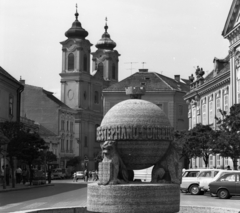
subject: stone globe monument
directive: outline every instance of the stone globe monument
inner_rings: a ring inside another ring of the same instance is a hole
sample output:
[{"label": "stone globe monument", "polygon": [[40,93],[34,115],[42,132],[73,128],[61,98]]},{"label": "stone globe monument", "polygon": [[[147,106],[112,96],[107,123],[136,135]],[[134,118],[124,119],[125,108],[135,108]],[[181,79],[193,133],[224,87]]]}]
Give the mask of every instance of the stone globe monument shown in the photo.
[{"label": "stone globe monument", "polygon": [[[164,112],[156,105],[150,102],[139,99],[145,92],[145,87],[128,87],[125,94],[130,95],[131,99],[118,103],[109,110],[103,119],[101,125],[97,130],[97,141],[99,141],[102,151],[103,161],[99,163],[99,183],[88,184],[87,210],[91,212],[106,212],[113,213],[124,212],[153,213],[157,212],[172,213],[179,211],[180,197],[180,192],[179,188],[181,181],[181,176],[182,168],[179,162],[179,147],[175,146],[173,141],[174,137],[174,130]],[[151,183],[145,183],[133,182],[133,170],[144,169],[154,165],[152,173],[152,179]]]}]

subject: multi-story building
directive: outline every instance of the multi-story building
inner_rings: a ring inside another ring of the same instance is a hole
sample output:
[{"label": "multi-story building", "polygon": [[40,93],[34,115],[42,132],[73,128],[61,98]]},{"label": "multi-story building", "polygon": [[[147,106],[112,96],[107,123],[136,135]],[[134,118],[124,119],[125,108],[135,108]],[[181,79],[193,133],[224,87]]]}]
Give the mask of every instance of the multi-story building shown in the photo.
[{"label": "multi-story building", "polygon": [[[188,104],[189,129],[193,128],[197,123],[210,124],[214,130],[218,128],[216,123],[215,116],[217,117],[221,116],[219,109],[229,112],[230,107],[234,104],[240,103],[240,53],[240,0],[233,0],[225,25],[222,33],[223,37],[228,39],[230,43],[229,52],[225,58],[223,59],[214,58],[213,62],[214,64],[214,69],[204,78],[204,71],[199,68],[196,71],[196,79],[195,81],[193,75],[190,77],[191,81],[191,88],[189,93],[184,97]],[[233,165],[231,160],[217,155],[211,155],[209,161],[209,167],[213,167],[222,168]],[[201,158],[191,159],[191,167],[199,167],[201,168],[205,166]]]},{"label": "multi-story building", "polygon": [[[104,28],[105,31],[101,39],[96,43],[97,50],[91,53],[91,48],[92,44],[86,39],[88,32],[84,29],[83,29],[81,24],[78,20],[78,12],[76,11],[75,15],[76,19],[73,23],[71,28],[64,35],[68,38],[61,43],[62,47],[62,72],[60,73],[61,79],[61,101],[75,111],[75,135],[79,145],[79,154],[81,159],[85,159],[87,163],[85,164],[89,170],[97,169],[97,162],[95,161],[96,157],[99,153],[100,149],[99,143],[96,143],[96,129],[100,124],[103,117],[102,90],[112,84],[118,81],[118,61],[119,53],[115,50],[116,44],[109,36],[107,22]],[[90,70],[90,54],[92,54],[92,73]]]},{"label": "multi-story building", "polygon": [[[21,84],[13,77],[6,71],[1,67],[0,68],[0,122],[9,121],[20,121],[20,104],[21,94],[24,88],[25,87]],[[3,157],[0,153],[0,166],[4,165],[3,164]]]},{"label": "multi-story building", "polygon": [[188,80],[182,79],[181,80],[180,75],[175,75],[173,79],[158,73],[154,72],[148,72],[148,69],[139,69],[139,72],[135,73],[119,82],[114,84],[103,90],[103,100],[104,116],[108,110],[116,104],[120,102],[130,98],[126,95],[125,88],[128,87],[145,87],[145,95],[142,96],[142,99],[154,103],[160,107],[165,113],[168,117],[171,124],[176,130],[188,130],[188,121],[187,112],[188,110],[186,102],[184,101],[184,97],[189,90]]},{"label": "multi-story building", "polygon": [[75,136],[74,126],[75,120],[75,116],[76,112],[55,97],[52,92],[47,91],[40,87],[33,86],[25,84],[25,80],[19,80],[24,86],[25,90],[22,94],[21,103],[21,116],[29,119],[34,121],[39,127],[39,133],[46,141],[49,145],[50,148],[59,158],[60,167],[64,168],[66,166],[66,162],[71,158],[79,155],[79,145]]}]

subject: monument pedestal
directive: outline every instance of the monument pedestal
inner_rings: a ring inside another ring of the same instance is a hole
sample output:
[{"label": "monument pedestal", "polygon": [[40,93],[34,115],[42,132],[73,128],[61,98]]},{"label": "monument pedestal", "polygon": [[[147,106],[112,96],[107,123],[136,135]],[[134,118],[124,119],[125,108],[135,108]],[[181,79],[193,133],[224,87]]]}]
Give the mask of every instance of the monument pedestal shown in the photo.
[{"label": "monument pedestal", "polygon": [[87,201],[87,210],[91,212],[112,213],[174,213],[179,212],[180,200],[180,186],[177,184],[167,184],[139,183],[133,183],[128,184],[108,185],[105,186],[94,183],[88,184]]}]

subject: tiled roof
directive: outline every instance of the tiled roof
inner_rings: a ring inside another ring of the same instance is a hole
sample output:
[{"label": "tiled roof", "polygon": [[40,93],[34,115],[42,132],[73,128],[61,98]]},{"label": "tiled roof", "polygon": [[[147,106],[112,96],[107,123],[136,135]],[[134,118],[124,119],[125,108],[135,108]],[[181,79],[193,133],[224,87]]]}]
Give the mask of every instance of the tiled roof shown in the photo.
[{"label": "tiled roof", "polygon": [[205,78],[205,82],[206,82],[214,78],[215,78],[220,75],[230,70],[229,56],[228,56],[224,59],[220,61],[225,62],[221,70],[219,70],[217,74],[214,76],[214,74],[215,70],[212,70]]},{"label": "tiled roof", "polygon": [[12,76],[0,66],[0,74],[1,74],[8,78],[16,83],[20,85],[23,85],[21,83]]},{"label": "tiled roof", "polygon": [[185,92],[189,91],[189,87],[186,83],[178,82],[175,80],[158,73],[154,72],[137,72],[130,76],[117,83],[116,83],[105,89],[102,91],[125,91],[125,87],[134,86],[132,87],[141,86],[145,86],[147,92],[148,91],[159,91],[174,90],[185,91]]},{"label": "tiled roof", "polygon": [[45,93],[47,96],[49,98],[56,103],[62,107],[69,109],[72,109],[69,107],[53,95],[53,92],[52,92],[42,89],[43,93]]},{"label": "tiled roof", "polygon": [[40,125],[39,128],[39,132],[38,132],[40,136],[57,136],[57,135],[53,133],[53,132],[46,128],[42,125]]}]

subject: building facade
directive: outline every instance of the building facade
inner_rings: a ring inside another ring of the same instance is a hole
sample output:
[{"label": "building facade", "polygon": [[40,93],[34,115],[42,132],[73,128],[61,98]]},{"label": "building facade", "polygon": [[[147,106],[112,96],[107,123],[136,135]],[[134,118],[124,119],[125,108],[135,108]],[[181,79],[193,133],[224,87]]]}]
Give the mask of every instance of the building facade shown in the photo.
[{"label": "building facade", "polygon": [[68,160],[75,156],[79,156],[79,145],[75,136],[74,127],[75,120],[75,116],[76,112],[63,103],[54,96],[52,92],[47,91],[40,87],[33,86],[25,84],[25,80],[21,80],[21,82],[24,86],[25,90],[22,94],[21,103],[21,116],[28,119],[33,120],[35,124],[39,126],[39,133],[43,139],[47,142],[49,146],[51,151],[58,156],[58,162],[60,167],[65,168]]},{"label": "building facade", "polygon": [[[20,121],[20,106],[21,94],[25,87],[21,84],[13,77],[6,71],[1,67],[0,68],[0,122],[11,121]],[[4,157],[1,153],[0,156],[0,167],[1,169],[3,164],[4,166]]]},{"label": "building facade", "polygon": [[[219,109],[229,112],[230,107],[235,104],[240,102],[240,0],[233,0],[225,25],[222,34],[224,38],[228,39],[230,44],[229,48],[229,52],[224,59],[213,58],[214,69],[204,78],[204,71],[199,68],[196,71],[196,77],[192,76],[190,77],[191,83],[191,91],[184,97],[188,104],[189,129],[193,128],[197,123],[201,123],[205,125],[210,124],[214,130],[218,128],[215,118],[221,116]],[[233,167],[232,159],[223,158],[218,155],[211,155],[209,161],[209,167],[224,168],[227,166]],[[190,167],[195,167],[204,168],[204,164],[201,158],[191,159],[191,163]],[[238,165],[240,165],[240,160],[238,160]]]},{"label": "building facade", "polygon": [[[62,48],[62,72],[60,73],[61,79],[61,101],[76,112],[75,119],[74,128],[76,139],[79,145],[79,156],[86,163],[82,166],[92,170],[97,169],[97,163],[96,159],[100,151],[100,145],[96,141],[96,129],[101,123],[103,116],[102,90],[112,84],[118,82],[118,57],[121,55],[115,50],[116,44],[110,37],[109,33],[107,32],[108,28],[107,23],[104,27],[105,31],[101,39],[96,43],[97,50],[91,53],[91,48],[92,44],[86,38],[88,33],[82,26],[78,19],[78,13],[76,10],[75,17],[76,18],[71,27],[65,34],[67,38],[65,41],[61,42]],[[92,72],[90,67],[91,63],[92,65]],[[92,62],[90,59],[92,53]]]},{"label": "building facade", "polygon": [[114,84],[103,90],[103,100],[104,116],[108,111],[109,109],[118,103],[129,98],[126,94],[125,89],[127,87],[145,87],[145,95],[142,96],[142,99],[154,103],[160,107],[165,113],[168,117],[171,124],[176,130],[187,130],[188,126],[188,122],[187,111],[188,110],[186,102],[184,101],[184,97],[189,90],[188,80],[183,81],[180,77],[180,75],[175,75],[174,79],[165,76],[155,72],[150,72],[146,69],[139,69],[139,72],[138,72],[119,82]]}]

